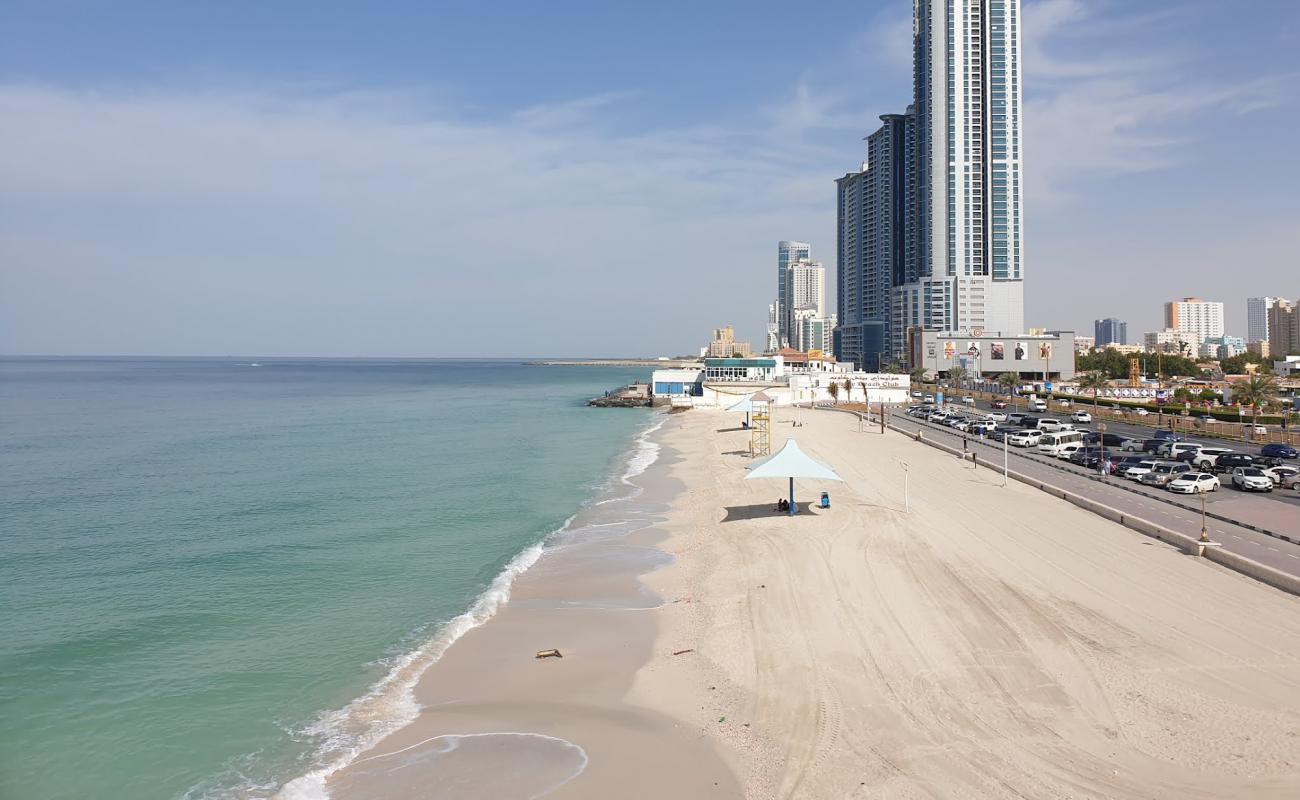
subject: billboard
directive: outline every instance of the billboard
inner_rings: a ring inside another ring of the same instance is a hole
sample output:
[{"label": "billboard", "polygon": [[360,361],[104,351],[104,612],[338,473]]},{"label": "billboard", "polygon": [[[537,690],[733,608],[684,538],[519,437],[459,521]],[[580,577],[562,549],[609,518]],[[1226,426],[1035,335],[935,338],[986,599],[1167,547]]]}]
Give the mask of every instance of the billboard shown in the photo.
[{"label": "billboard", "polygon": [[1028,355],[1026,342],[1019,341],[1015,343],[1014,357],[1016,361],[1022,361],[1026,360]]},{"label": "billboard", "polygon": [[991,360],[996,360],[1000,361],[1005,359],[1005,343],[1000,341],[990,342],[990,356]]}]

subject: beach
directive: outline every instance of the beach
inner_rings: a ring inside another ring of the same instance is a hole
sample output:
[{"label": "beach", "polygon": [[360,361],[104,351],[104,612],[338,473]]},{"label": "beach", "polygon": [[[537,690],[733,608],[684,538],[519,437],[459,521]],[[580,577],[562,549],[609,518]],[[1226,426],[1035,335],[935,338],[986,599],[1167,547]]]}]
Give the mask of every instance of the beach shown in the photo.
[{"label": "beach", "polygon": [[[833,504],[789,518],[772,512],[785,481],[743,481],[749,437],[735,414],[696,410],[668,416],[653,436],[660,458],[630,481],[637,493],[580,513],[573,543],[548,552],[516,580],[510,600],[491,620],[467,633],[423,674],[414,692],[422,708],[416,720],[359,757],[325,783],[332,797],[735,797],[739,798],[946,797],[1280,798],[1296,796],[1300,780],[1300,601],[1016,483],[890,432],[860,431],[855,417],[831,411],[777,411],[773,448],[794,434],[805,452],[835,468],[844,483],[798,482],[801,505],[828,490]],[[564,658],[537,660],[533,652],[553,646]],[[905,512],[902,461],[911,474]]]}]

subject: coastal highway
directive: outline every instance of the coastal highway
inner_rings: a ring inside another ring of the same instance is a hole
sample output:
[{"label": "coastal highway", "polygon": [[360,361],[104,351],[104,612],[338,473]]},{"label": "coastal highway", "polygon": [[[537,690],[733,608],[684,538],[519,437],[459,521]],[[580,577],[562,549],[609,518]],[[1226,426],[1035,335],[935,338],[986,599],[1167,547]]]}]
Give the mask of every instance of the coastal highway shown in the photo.
[{"label": "coastal highway", "polygon": [[[1065,462],[1013,447],[1007,449],[1011,469],[1096,500],[1110,506],[1193,537],[1200,535],[1201,512],[1176,505],[1174,496],[1165,491],[1141,487],[1126,479],[1111,477],[1104,480]],[[1257,496],[1249,497],[1225,488],[1206,496],[1207,510],[1276,532],[1300,542],[1300,498],[1289,498],[1269,501]],[[1300,545],[1237,525],[1210,518],[1206,522],[1211,538],[1230,551],[1293,575],[1300,575]],[[899,412],[890,416],[890,424],[906,432],[924,430],[924,434],[960,448],[963,433],[914,419]],[[978,454],[981,461],[1002,464],[1002,444],[982,441],[967,436],[968,446]],[[1177,502],[1193,505],[1200,501],[1197,496],[1177,496]]]}]

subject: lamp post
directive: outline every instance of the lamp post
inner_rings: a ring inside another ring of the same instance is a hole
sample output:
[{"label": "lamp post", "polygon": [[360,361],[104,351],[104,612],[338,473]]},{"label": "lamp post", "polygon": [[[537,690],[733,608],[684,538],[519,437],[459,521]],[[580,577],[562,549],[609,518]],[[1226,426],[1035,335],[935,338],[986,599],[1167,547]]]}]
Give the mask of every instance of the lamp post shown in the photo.
[{"label": "lamp post", "polygon": [[904,497],[905,513],[910,513],[910,508],[908,488],[908,484],[909,466],[907,462],[899,462],[904,472]]},{"label": "lamp post", "polygon": [[1105,441],[1106,423],[1102,422],[1098,424],[1101,447],[1101,451],[1099,465],[1102,476],[1105,477],[1110,473],[1107,467],[1106,448]]}]

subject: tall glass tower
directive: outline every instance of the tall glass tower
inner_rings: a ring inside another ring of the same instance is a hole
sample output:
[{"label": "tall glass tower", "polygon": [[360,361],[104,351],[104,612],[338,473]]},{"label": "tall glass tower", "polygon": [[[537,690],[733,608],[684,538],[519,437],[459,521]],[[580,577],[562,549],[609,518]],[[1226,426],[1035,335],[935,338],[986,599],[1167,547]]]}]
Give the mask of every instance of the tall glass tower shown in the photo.
[{"label": "tall glass tower", "polygon": [[914,103],[917,125],[918,278],[950,280],[953,299],[949,330],[973,332],[978,329],[1013,334],[1024,331],[1022,247],[1020,0],[914,0]]},{"label": "tall glass tower", "polygon": [[780,347],[788,346],[792,339],[793,311],[792,299],[787,296],[789,283],[788,268],[792,265],[810,260],[810,243],[795,241],[778,241],[778,288],[777,309],[779,329],[778,336]]}]

